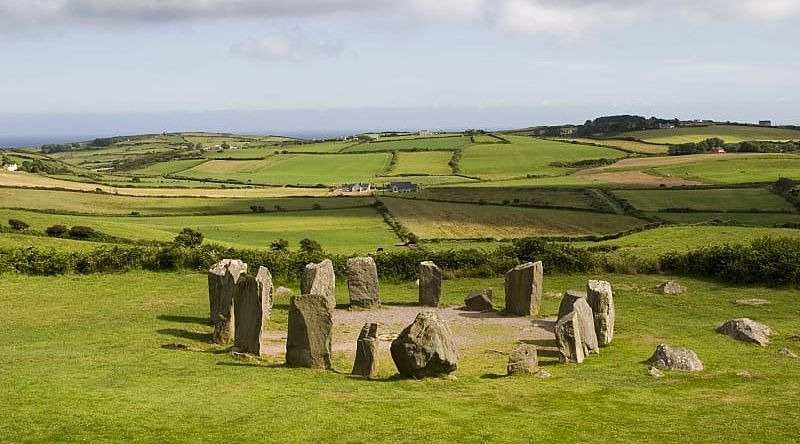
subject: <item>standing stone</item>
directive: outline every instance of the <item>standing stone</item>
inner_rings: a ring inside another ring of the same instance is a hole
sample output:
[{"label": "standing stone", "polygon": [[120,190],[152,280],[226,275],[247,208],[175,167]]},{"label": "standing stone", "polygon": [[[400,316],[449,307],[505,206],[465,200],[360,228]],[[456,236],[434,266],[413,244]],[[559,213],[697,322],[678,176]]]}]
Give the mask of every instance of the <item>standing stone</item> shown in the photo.
[{"label": "standing stone", "polygon": [[213,338],[214,343],[223,345],[231,343],[234,339],[235,325],[235,321],[234,300],[238,281],[245,274],[239,274],[236,278],[229,267],[217,285],[219,292],[217,311],[215,318]]},{"label": "standing stone", "polygon": [[351,374],[371,378],[376,377],[378,370],[377,335],[378,323],[366,323],[363,327],[357,341],[357,347],[354,365]]},{"label": "standing stone", "polygon": [[348,281],[348,288],[351,307],[366,308],[378,308],[380,305],[380,292],[377,268],[373,257],[357,257],[348,259],[346,266]]},{"label": "standing stone", "polygon": [[425,261],[420,263],[419,270],[419,304],[425,306],[438,307],[440,302],[442,287],[441,279],[442,279],[441,269],[436,264],[431,261]]},{"label": "standing stone", "polygon": [[581,340],[588,353],[599,354],[599,348],[598,339],[595,332],[594,315],[587,301],[587,293],[570,290],[563,295],[559,308],[559,319],[572,312],[576,314],[581,325]]},{"label": "standing stone", "polygon": [[542,291],[542,281],[543,271],[542,262],[539,261],[534,263],[530,262],[520,265],[508,271],[505,276],[505,311],[509,314],[521,316],[528,316],[538,314],[540,306]]},{"label": "standing stone", "polygon": [[582,341],[581,323],[576,312],[571,312],[560,318],[556,324],[555,329],[555,335],[557,344],[559,351],[559,361],[562,363],[582,363],[585,357],[586,352],[586,348]]},{"label": "standing stone", "polygon": [[493,310],[492,299],[493,294],[492,289],[486,288],[487,289],[476,290],[472,292],[464,299],[465,307],[466,311],[478,311],[480,312]]},{"label": "standing stone", "polygon": [[329,369],[331,365],[332,319],[328,299],[323,295],[301,295],[291,297],[288,318],[288,330],[286,348],[286,364],[293,367],[303,367],[317,369]]},{"label": "standing stone", "polygon": [[660,344],[652,356],[647,362],[660,369],[673,370],[692,372],[703,370],[703,365],[695,353],[689,349],[681,348],[673,348],[666,344]]},{"label": "standing stone", "polygon": [[332,262],[328,259],[326,259],[321,262],[316,264],[312,263],[307,264],[302,272],[301,281],[301,294],[305,295],[310,294],[315,294],[325,296],[329,308],[332,313],[336,309],[335,289],[335,275]]},{"label": "standing stone", "polygon": [[[240,260],[232,259],[224,259],[211,267],[208,271],[208,288],[210,312],[210,321],[214,326],[217,322],[221,309],[221,304],[220,302],[223,298],[227,300],[232,298],[235,288],[224,286],[224,276],[229,269],[234,278],[234,285],[241,273],[247,273],[247,264]],[[230,297],[223,296],[223,293],[229,293]]]},{"label": "standing stone", "polygon": [[537,349],[534,345],[526,344],[518,344],[509,355],[507,370],[508,375],[523,374],[535,374],[538,370],[538,360]]},{"label": "standing stone", "polygon": [[448,326],[438,315],[436,311],[428,310],[418,314],[414,322],[403,330],[392,343],[390,349],[393,360],[401,376],[419,378],[449,374],[458,368],[458,351]]},{"label": "standing stone", "polygon": [[609,344],[613,338],[615,322],[615,309],[613,297],[613,291],[610,283],[605,281],[593,280],[589,280],[587,284],[587,301],[593,312],[595,332],[598,342],[601,347]]},{"label": "standing stone", "polygon": [[242,275],[237,284],[236,289],[234,306],[235,316],[235,347],[242,353],[250,353],[260,356],[265,349],[265,345],[262,340],[264,321],[269,314],[265,311],[270,309],[269,301],[264,299],[270,299],[270,291],[265,291],[263,282],[257,278],[250,275]]},{"label": "standing stone", "polygon": [[726,322],[716,330],[717,332],[725,334],[736,340],[766,346],[769,342],[769,337],[773,331],[766,325],[753,321],[748,318],[738,318]]},{"label": "standing stone", "polygon": [[260,266],[255,278],[260,285],[263,318],[266,320],[270,318],[274,301],[274,295],[275,291],[273,287],[272,275],[266,267]]}]

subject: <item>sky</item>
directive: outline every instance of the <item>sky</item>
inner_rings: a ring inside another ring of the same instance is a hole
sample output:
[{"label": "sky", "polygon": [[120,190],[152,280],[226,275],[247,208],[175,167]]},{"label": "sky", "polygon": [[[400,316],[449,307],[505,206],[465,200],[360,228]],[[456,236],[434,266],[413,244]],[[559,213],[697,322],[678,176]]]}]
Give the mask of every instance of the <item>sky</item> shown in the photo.
[{"label": "sky", "polygon": [[800,0],[150,0],[0,0],[0,138],[52,135],[106,135],[198,130],[275,134],[328,133],[390,129],[508,128],[577,122],[607,114],[630,113],[669,118],[755,121],[766,118],[782,124],[800,124],[800,59],[796,45],[800,40]]}]

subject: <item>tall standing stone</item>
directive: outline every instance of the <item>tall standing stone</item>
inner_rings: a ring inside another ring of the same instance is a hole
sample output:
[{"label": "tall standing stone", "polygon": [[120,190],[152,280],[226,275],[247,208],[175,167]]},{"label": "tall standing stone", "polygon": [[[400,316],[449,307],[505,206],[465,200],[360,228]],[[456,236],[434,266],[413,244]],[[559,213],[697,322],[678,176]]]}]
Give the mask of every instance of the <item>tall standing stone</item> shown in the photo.
[{"label": "tall standing stone", "polygon": [[[208,272],[208,288],[210,312],[210,322],[215,325],[221,311],[221,299],[232,299],[235,288],[225,286],[224,277],[229,269],[234,278],[234,285],[241,273],[247,273],[247,264],[237,259],[225,259],[213,265]],[[231,296],[223,296],[226,293]]]},{"label": "tall standing stone", "polygon": [[433,309],[418,314],[414,322],[403,330],[392,343],[390,349],[393,360],[400,374],[405,377],[424,378],[422,377],[446,375],[456,370],[458,365],[458,351],[448,326]]},{"label": "tall standing stone", "polygon": [[540,306],[542,291],[543,268],[541,260],[534,263],[530,262],[520,265],[508,271],[505,276],[505,311],[509,314],[521,316],[526,316],[538,314]]},{"label": "tall standing stone", "polygon": [[610,283],[606,281],[594,280],[589,280],[587,284],[587,300],[593,312],[595,330],[598,342],[601,347],[607,345],[613,340],[615,321],[615,307],[613,297],[613,291]]},{"label": "tall standing stone", "polygon": [[313,294],[321,295],[325,297],[329,308],[331,312],[336,309],[335,288],[335,275],[333,265],[328,258],[319,263],[310,263],[305,266],[301,278],[301,291],[302,295]]},{"label": "tall standing stone", "polygon": [[288,330],[286,348],[286,364],[293,367],[303,367],[317,369],[329,369],[331,365],[332,317],[328,299],[323,295],[297,295],[291,298],[288,316]]},{"label": "tall standing stone", "polygon": [[[223,345],[231,343],[234,339],[235,327],[235,321],[234,300],[237,287],[237,283],[246,272],[246,263],[243,267],[241,261],[231,261],[228,266],[224,268],[224,275],[215,283],[216,299],[216,313],[214,317],[214,325],[213,342],[219,344]],[[209,276],[211,281],[211,272]]]},{"label": "tall standing stone", "polygon": [[270,309],[269,301],[270,291],[265,291],[263,282],[252,275],[242,275],[238,281],[236,288],[234,307],[235,315],[235,346],[239,352],[256,354],[260,356],[265,348],[262,338],[263,329],[265,318],[269,315],[266,311]]},{"label": "tall standing stone", "polygon": [[587,301],[587,293],[570,290],[563,295],[559,308],[559,319],[571,312],[575,312],[580,323],[581,331],[581,339],[588,353],[599,354],[599,346],[598,339],[596,335],[593,312]]},{"label": "tall standing stone", "polygon": [[555,336],[560,355],[558,360],[562,363],[582,363],[586,353],[586,349],[582,341],[581,324],[576,312],[571,312],[560,318],[555,327]]},{"label": "tall standing stone", "polygon": [[442,287],[442,277],[441,270],[433,261],[425,261],[420,263],[419,270],[419,304],[425,306],[434,307],[438,307],[440,302]]},{"label": "tall standing stone", "polygon": [[256,275],[255,279],[259,282],[260,286],[263,317],[266,320],[270,318],[274,301],[274,290],[271,272],[266,267],[260,266]]},{"label": "tall standing stone", "polygon": [[366,308],[378,308],[380,305],[380,292],[377,268],[373,257],[356,257],[348,259],[346,266],[348,281],[348,288],[351,307]]},{"label": "tall standing stone", "polygon": [[363,327],[357,341],[357,346],[354,364],[351,374],[371,378],[376,376],[378,371],[377,336],[378,323],[366,323]]}]

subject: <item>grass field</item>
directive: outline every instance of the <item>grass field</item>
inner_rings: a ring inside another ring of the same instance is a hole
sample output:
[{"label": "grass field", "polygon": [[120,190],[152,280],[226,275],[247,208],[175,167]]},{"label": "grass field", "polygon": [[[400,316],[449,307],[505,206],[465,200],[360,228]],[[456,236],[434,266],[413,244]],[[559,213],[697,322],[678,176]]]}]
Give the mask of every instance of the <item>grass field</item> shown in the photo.
[{"label": "grass field", "polygon": [[692,180],[698,180],[710,183],[740,183],[773,182],[782,177],[800,179],[800,156],[788,155],[746,159],[738,158],[729,158],[712,161],[657,167],[652,170],[658,174],[686,178]]},{"label": "grass field", "polygon": [[596,193],[590,190],[576,189],[548,189],[529,187],[511,187],[507,188],[473,187],[465,185],[460,187],[427,188],[409,196],[427,199],[473,203],[485,202],[500,204],[550,206],[568,207],[585,209],[602,208],[605,204],[604,199],[598,197]]},{"label": "grass field", "polygon": [[734,188],[736,189],[658,190],[614,190],[614,194],[626,200],[637,209],[648,212],[666,209],[685,208],[696,210],[716,211],[720,212],[729,211],[747,211],[755,209],[763,211],[783,212],[781,211],[795,212],[794,207],[781,197],[765,188]]},{"label": "grass field", "polygon": [[775,141],[800,140],[800,131],[788,129],[752,126],[728,125],[711,125],[699,127],[682,127],[670,129],[657,129],[644,131],[623,133],[624,136],[636,138],[646,142],[664,144],[677,144],[702,141],[709,138],[718,137],[729,143],[735,143],[745,141]]},{"label": "grass field", "polygon": [[292,249],[296,249],[301,238],[310,238],[319,242],[326,250],[336,253],[363,253],[373,252],[379,247],[390,247],[399,241],[374,208],[342,209],[276,213],[208,216],[167,216],[161,217],[85,216],[37,213],[28,211],[0,209],[0,222],[13,218],[23,220],[35,230],[43,231],[51,225],[62,224],[70,227],[76,225],[89,226],[105,234],[135,240],[171,241],[185,227],[196,229],[203,233],[207,241],[240,248],[268,248],[271,241],[280,238],[288,240]]},{"label": "grass field", "polygon": [[667,154],[668,150],[668,146],[643,142],[617,139],[598,139],[576,138],[564,139],[566,140],[589,144],[600,145],[609,147],[613,147],[632,152],[646,154]]},{"label": "grass field", "polygon": [[472,144],[471,139],[467,136],[459,135],[451,137],[433,137],[406,139],[385,141],[380,141],[357,145],[347,149],[346,152],[366,152],[403,150],[455,150],[460,149]]},{"label": "grass field", "polygon": [[606,158],[619,158],[624,157],[625,153],[614,149],[577,144],[566,143],[520,136],[507,136],[511,144],[476,145],[465,149],[459,165],[462,174],[484,178],[495,179],[512,178],[529,175],[555,176],[567,174],[575,169],[551,166],[552,162],[570,162],[584,160]]},{"label": "grass field", "polygon": [[[209,344],[207,285],[205,274],[132,272],[123,274],[49,277],[5,276],[0,283],[0,309],[6,316],[0,335],[0,400],[4,407],[0,422],[4,442],[88,441],[93,442],[412,442],[663,442],[665,437],[684,442],[792,442],[800,433],[800,365],[776,352],[779,347],[799,348],[789,337],[800,333],[795,290],[728,287],[691,279],[680,280],[691,289],[688,296],[664,297],[652,292],[663,276],[546,276],[545,293],[584,287],[587,278],[603,277],[614,283],[618,328],[612,344],[580,365],[554,365],[551,357],[540,356],[541,365],[554,376],[548,379],[502,377],[513,342],[488,329],[484,342],[460,347],[457,379],[391,380],[395,368],[387,352],[379,352],[379,379],[372,381],[348,378],[353,352],[334,352],[334,372],[284,368],[282,355],[268,356],[259,361],[235,359],[225,349]],[[661,341],[695,350],[706,367],[698,374],[668,372],[665,378],[647,377],[645,361]],[[768,348],[745,345],[713,331],[727,319],[744,316],[766,323],[778,332]],[[472,288],[503,288],[502,279],[445,281],[443,303],[456,305]],[[415,302],[416,294],[403,286],[382,284],[384,306]],[[276,335],[286,331],[287,297],[278,297],[268,329]],[[772,304],[760,307],[737,306],[734,299],[767,298]],[[544,297],[542,315],[556,315],[559,299]],[[162,346],[173,343],[185,344],[191,351],[170,350]],[[575,418],[591,418],[594,426],[575,424]],[[370,418],[370,426],[346,418]],[[333,340],[345,333],[338,325]],[[397,333],[383,325],[380,333]],[[347,295],[341,284],[336,292]]]},{"label": "grass field", "polygon": [[9,249],[26,248],[33,247],[43,249],[53,249],[61,251],[74,252],[86,252],[91,251],[101,246],[109,246],[112,244],[67,239],[55,238],[13,233],[0,233],[0,248]]},{"label": "grass field", "polygon": [[191,168],[205,161],[201,159],[194,159],[192,160],[174,160],[167,162],[161,162],[149,165],[143,168],[127,171],[127,173],[141,175],[163,175],[172,173],[176,173],[183,170]]},{"label": "grass field", "polygon": [[657,213],[650,213],[651,216],[671,222],[682,224],[694,224],[715,221],[729,222],[747,225],[767,227],[781,226],[787,224],[800,224],[800,214],[753,213],[720,212],[680,213],[673,213],[659,212]]},{"label": "grass field", "polygon": [[398,153],[398,161],[395,167],[391,172],[392,175],[441,175],[446,176],[452,174],[452,170],[448,163],[452,156],[452,152],[442,151],[429,151],[427,152],[402,152]]},{"label": "grass field", "polygon": [[646,224],[643,220],[627,216],[580,211],[524,208],[493,205],[482,205],[455,203],[431,202],[420,200],[382,197],[381,199],[397,219],[412,232],[423,239],[457,239],[484,238],[509,239],[530,236],[577,236],[611,234]]},{"label": "grass field", "polygon": [[229,179],[260,184],[298,184],[307,185],[324,184],[331,185],[345,182],[368,181],[388,168],[391,156],[388,152],[354,155],[329,155],[325,154],[311,155],[277,155],[261,160],[234,161],[230,160],[211,160],[181,172],[180,176],[202,179],[206,178],[220,180]]},{"label": "grass field", "polygon": [[428,175],[422,176],[406,175],[398,176],[392,175],[390,176],[382,176],[374,178],[371,182],[378,185],[382,185],[390,182],[403,181],[408,181],[413,182],[421,186],[438,186],[447,185],[460,186],[464,184],[475,184],[480,183],[475,179],[459,176],[454,176],[446,175],[436,176]]}]

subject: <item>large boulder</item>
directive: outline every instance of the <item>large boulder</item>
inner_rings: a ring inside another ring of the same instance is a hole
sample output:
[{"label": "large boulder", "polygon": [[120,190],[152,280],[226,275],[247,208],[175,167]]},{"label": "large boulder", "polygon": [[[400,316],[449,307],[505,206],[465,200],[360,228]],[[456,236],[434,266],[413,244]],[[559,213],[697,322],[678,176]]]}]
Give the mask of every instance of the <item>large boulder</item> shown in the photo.
[{"label": "large boulder", "polygon": [[754,321],[748,318],[738,318],[726,322],[716,330],[717,332],[729,335],[732,338],[740,341],[757,344],[763,346],[769,345],[769,337],[773,332],[768,326]]},{"label": "large boulder", "polygon": [[580,323],[581,340],[588,353],[599,354],[599,346],[594,323],[594,317],[593,312],[587,301],[587,294],[579,291],[569,290],[563,296],[559,308],[559,319],[572,312],[576,314]]},{"label": "large boulder", "polygon": [[[210,321],[212,325],[216,324],[219,316],[222,311],[222,300],[228,301],[232,300],[235,289],[235,285],[238,280],[240,275],[247,272],[247,264],[237,259],[223,259],[211,267],[208,271],[208,289],[210,312]],[[233,277],[233,286],[229,286],[224,277],[229,270]]]},{"label": "large boulder", "polygon": [[377,268],[374,259],[370,257],[356,257],[348,259],[346,264],[346,268],[348,279],[348,288],[351,307],[366,308],[376,308],[380,306],[380,292]]},{"label": "large boulder", "polygon": [[556,341],[559,351],[559,361],[562,363],[582,363],[587,352],[586,346],[582,342],[581,322],[577,313],[573,311],[560,318],[556,324],[555,329],[555,335]]},{"label": "large boulder", "polygon": [[464,299],[465,307],[466,311],[478,311],[480,312],[493,310],[492,299],[493,294],[492,289],[487,288],[485,289],[476,290],[472,292]]},{"label": "large boulder", "polygon": [[378,323],[366,323],[363,327],[357,341],[357,346],[354,364],[351,374],[371,378],[376,376],[378,371],[378,362],[377,335]]},{"label": "large boulder", "polygon": [[449,328],[445,322],[439,317],[436,311],[430,310],[419,313],[413,323],[404,329],[392,343],[390,349],[392,357],[400,375],[407,377],[419,378],[446,375],[456,370],[458,366],[458,351]]},{"label": "large boulder", "polygon": [[301,276],[301,295],[315,294],[325,296],[329,308],[331,312],[336,309],[335,288],[335,274],[333,264],[328,258],[319,263],[310,263],[305,266]]},{"label": "large boulder", "polygon": [[505,311],[509,314],[521,316],[526,316],[538,314],[540,306],[542,291],[542,283],[543,269],[541,261],[534,263],[530,262],[520,265],[508,271],[505,276]]},{"label": "large boulder", "polygon": [[518,344],[509,355],[507,370],[508,375],[523,374],[535,374],[538,370],[538,358],[537,349],[534,345],[526,344]]},{"label": "large boulder", "polygon": [[652,356],[647,362],[658,368],[668,370],[674,370],[690,372],[703,371],[703,365],[695,353],[691,350],[683,348],[675,348],[665,344],[659,344]]},{"label": "large boulder", "polygon": [[589,280],[587,284],[587,301],[593,312],[595,332],[598,342],[601,347],[609,344],[613,338],[615,323],[615,307],[613,297],[613,291],[610,283],[606,281],[594,280]]},{"label": "large boulder", "polygon": [[675,281],[665,281],[658,286],[658,291],[663,294],[668,295],[684,294],[687,290],[686,287]]},{"label": "large boulder", "polygon": [[268,279],[264,279],[263,271],[260,269],[261,279],[250,275],[242,275],[238,281],[234,300],[235,324],[235,346],[238,352],[255,354],[260,356],[265,349],[265,345],[262,338],[264,322],[269,316],[271,308],[271,276],[267,270]]},{"label": "large boulder", "polygon": [[441,270],[433,261],[425,261],[420,263],[419,268],[419,304],[424,306],[435,307],[439,306],[442,290],[442,275]]},{"label": "large boulder", "polygon": [[294,296],[290,299],[290,305],[288,315],[288,330],[286,348],[286,364],[293,367],[303,367],[317,369],[329,369],[331,365],[332,319],[332,313],[327,296],[314,294]]}]

